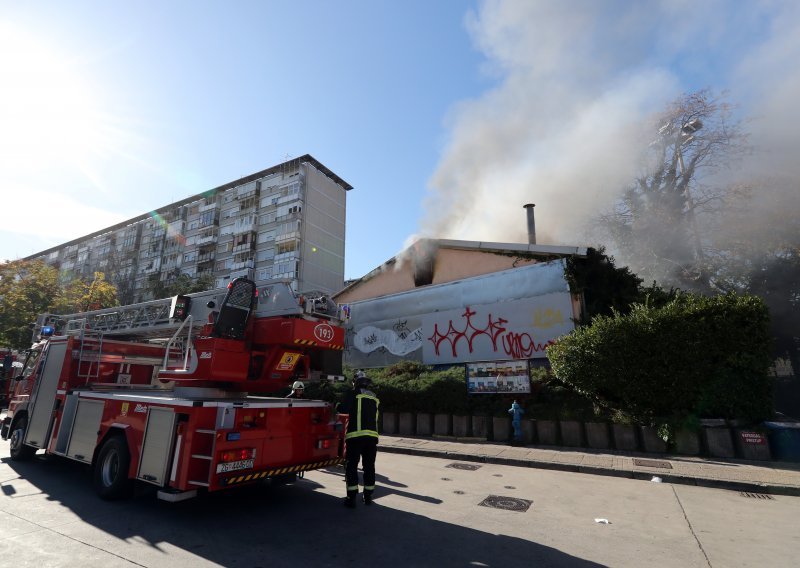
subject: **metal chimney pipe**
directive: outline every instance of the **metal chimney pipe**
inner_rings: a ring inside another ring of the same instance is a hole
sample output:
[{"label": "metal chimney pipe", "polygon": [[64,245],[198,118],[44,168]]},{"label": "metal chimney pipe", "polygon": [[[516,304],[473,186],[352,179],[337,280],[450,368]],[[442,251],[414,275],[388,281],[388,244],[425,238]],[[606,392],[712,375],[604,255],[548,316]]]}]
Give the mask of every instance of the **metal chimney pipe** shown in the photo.
[{"label": "metal chimney pipe", "polygon": [[535,218],[534,214],[534,210],[535,204],[530,203],[523,206],[527,212],[527,220],[528,242],[530,244],[536,244]]}]

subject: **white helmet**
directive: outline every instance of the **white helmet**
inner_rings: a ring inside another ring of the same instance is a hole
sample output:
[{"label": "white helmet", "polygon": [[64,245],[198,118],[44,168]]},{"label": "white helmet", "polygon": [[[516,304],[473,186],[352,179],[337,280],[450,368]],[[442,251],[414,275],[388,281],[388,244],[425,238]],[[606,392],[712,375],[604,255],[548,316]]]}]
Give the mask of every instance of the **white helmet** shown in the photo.
[{"label": "white helmet", "polygon": [[303,389],[304,391],[304,386],[303,382],[299,381],[295,381],[292,386],[292,389],[294,390]]}]

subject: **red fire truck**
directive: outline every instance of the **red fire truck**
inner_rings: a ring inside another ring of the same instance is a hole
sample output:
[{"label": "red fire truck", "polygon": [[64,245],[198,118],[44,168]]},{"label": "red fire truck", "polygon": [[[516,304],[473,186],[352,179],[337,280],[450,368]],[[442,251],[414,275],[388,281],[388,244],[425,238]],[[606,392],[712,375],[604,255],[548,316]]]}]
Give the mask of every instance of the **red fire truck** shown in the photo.
[{"label": "red fire truck", "polygon": [[286,481],[305,471],[343,463],[343,427],[330,403],[324,401],[270,397],[297,379],[331,378],[322,374],[331,366],[340,373],[344,334],[334,302],[324,295],[297,296],[285,281],[258,286],[251,280],[234,279],[227,289],[66,316],[42,315],[37,323],[40,330],[17,379],[0,435],[10,441],[11,460],[26,460],[39,451],[92,465],[94,489],[105,500],[129,496],[136,481],[158,486],[158,497],[172,502],[194,497],[200,491],[214,491],[263,480]]}]

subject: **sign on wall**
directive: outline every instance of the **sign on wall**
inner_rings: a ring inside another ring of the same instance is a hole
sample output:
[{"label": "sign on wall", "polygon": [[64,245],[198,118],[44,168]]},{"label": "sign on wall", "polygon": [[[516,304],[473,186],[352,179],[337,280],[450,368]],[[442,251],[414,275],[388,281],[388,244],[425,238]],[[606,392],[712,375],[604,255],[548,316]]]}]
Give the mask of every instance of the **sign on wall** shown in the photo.
[{"label": "sign on wall", "polygon": [[530,393],[530,382],[527,360],[518,360],[514,361],[491,361],[467,363],[466,368],[468,390],[469,394],[489,394],[502,393],[513,394]]}]

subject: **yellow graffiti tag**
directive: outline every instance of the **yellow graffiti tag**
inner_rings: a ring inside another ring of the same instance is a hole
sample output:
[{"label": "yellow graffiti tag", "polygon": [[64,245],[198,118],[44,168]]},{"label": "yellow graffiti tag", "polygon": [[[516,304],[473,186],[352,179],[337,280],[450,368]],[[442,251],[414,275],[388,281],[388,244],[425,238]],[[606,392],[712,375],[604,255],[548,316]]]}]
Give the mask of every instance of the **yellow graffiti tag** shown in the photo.
[{"label": "yellow graffiti tag", "polygon": [[534,312],[533,319],[533,326],[539,328],[549,328],[558,325],[563,325],[565,322],[561,311],[558,309],[546,308],[548,309],[538,309]]}]

